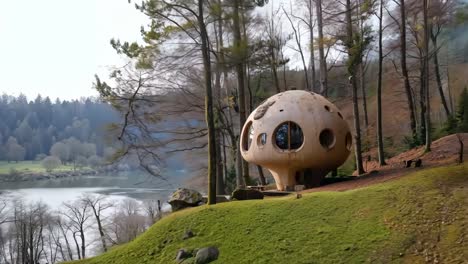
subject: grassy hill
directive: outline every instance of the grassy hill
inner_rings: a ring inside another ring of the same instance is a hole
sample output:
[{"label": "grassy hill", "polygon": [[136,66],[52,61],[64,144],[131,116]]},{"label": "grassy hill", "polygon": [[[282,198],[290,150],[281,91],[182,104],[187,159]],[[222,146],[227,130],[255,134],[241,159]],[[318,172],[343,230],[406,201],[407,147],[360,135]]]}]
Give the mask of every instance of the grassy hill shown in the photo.
[{"label": "grassy hill", "polygon": [[[468,259],[468,163],[461,165],[424,170],[391,182],[345,192],[326,192],[306,194],[298,200],[295,196],[257,201],[232,202],[211,206],[204,206],[174,213],[157,223],[145,233],[129,244],[117,247],[98,257],[74,263],[110,263],[114,264],[151,263],[173,263],[177,252],[180,248],[193,249],[208,246],[217,246],[220,251],[219,259],[215,263],[356,263],[364,262],[383,263],[421,263],[437,261],[441,263],[462,263]],[[183,241],[182,237],[186,229],[190,229],[195,233],[195,237]]]}]

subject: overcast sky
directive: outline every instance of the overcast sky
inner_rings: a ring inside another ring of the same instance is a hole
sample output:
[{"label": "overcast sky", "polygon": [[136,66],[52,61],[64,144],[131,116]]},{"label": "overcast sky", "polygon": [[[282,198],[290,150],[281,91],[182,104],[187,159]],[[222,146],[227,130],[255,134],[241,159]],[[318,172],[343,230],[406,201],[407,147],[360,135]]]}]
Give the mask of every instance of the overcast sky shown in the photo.
[{"label": "overcast sky", "polygon": [[0,93],[6,93],[12,95],[23,93],[31,100],[39,94],[53,98],[70,99],[97,95],[92,88],[95,73],[107,77],[106,66],[119,65],[123,62],[108,43],[112,37],[130,41],[140,40],[139,30],[141,25],[146,24],[145,18],[126,0],[0,0]]},{"label": "overcast sky", "polygon": [[[140,41],[140,26],[148,24],[144,15],[139,12],[126,0],[0,0],[0,94],[5,93],[16,96],[23,92],[31,101],[39,94],[53,98],[68,99],[77,99],[81,97],[96,96],[97,92],[92,89],[92,84],[96,73],[103,79],[107,78],[110,66],[120,66],[124,64],[123,60],[112,48],[109,43],[111,38],[116,38],[128,41]],[[298,53],[288,49],[286,55],[292,59],[289,66],[294,68],[300,66]],[[272,3],[276,10],[284,0],[270,2],[261,12],[271,13]],[[283,27],[289,28],[289,24],[283,21]],[[308,37],[304,36],[302,41],[307,43]],[[305,36],[309,33],[302,31]]]}]

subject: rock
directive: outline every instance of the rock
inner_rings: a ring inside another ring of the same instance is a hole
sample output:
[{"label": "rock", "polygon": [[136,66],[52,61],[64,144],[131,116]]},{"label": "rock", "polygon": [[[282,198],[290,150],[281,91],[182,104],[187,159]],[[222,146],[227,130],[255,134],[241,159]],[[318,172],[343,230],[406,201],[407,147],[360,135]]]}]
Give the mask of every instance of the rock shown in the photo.
[{"label": "rock", "polygon": [[264,197],[263,193],[259,191],[255,190],[245,189],[235,189],[232,194],[232,198],[238,200],[246,200],[263,199]]},{"label": "rock", "polygon": [[207,248],[202,248],[197,251],[195,259],[195,263],[198,264],[204,264],[209,263],[217,259],[219,255],[219,250],[215,247],[205,247]]},{"label": "rock", "polygon": [[187,230],[184,235],[182,239],[184,240],[194,237],[194,232],[193,234],[192,230]]},{"label": "rock", "polygon": [[179,249],[179,251],[177,253],[176,258],[176,262],[179,263],[193,256],[191,252],[190,252],[185,249]]},{"label": "rock", "polygon": [[189,207],[193,207],[199,205],[202,200],[202,195],[197,191],[189,189],[181,188],[180,188],[174,192],[171,196],[170,200],[168,202],[171,206],[173,211],[175,211]]}]

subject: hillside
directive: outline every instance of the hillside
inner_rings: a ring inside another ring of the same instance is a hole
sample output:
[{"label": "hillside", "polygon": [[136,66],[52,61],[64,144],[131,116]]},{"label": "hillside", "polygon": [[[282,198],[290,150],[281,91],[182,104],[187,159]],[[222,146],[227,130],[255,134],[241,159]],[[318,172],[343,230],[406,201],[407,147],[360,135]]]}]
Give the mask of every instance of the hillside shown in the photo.
[{"label": "hillside", "polygon": [[[220,251],[219,259],[215,263],[354,263],[363,262],[386,263],[390,262],[403,263],[423,263],[427,261],[437,263],[463,263],[468,257],[468,163],[460,165],[422,170],[397,180],[364,188],[342,192],[321,192],[304,194],[301,199],[291,196],[283,198],[258,201],[234,202],[210,206],[204,206],[175,213],[158,222],[149,230],[131,243],[117,247],[109,252],[98,257],[74,263],[111,263],[115,264],[148,263],[173,263],[177,252],[181,248],[192,249],[215,245]],[[183,241],[182,237],[187,228],[195,232],[195,237]]]}]

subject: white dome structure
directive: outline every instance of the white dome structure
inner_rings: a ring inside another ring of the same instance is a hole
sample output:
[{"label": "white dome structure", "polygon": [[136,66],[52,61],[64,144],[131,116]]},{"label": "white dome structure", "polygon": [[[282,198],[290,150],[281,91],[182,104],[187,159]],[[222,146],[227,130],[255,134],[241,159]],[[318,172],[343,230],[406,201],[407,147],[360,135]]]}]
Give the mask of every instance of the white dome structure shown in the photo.
[{"label": "white dome structure", "polygon": [[303,185],[307,188],[319,185],[321,181],[328,173],[343,164],[349,156],[352,146],[352,136],[348,125],[337,107],[320,95],[311,92],[300,90],[293,90],[277,94],[269,98],[250,114],[242,130],[240,144],[242,157],[248,162],[256,164],[266,168],[271,172],[276,182],[277,189],[283,191],[294,190],[296,185]]}]

